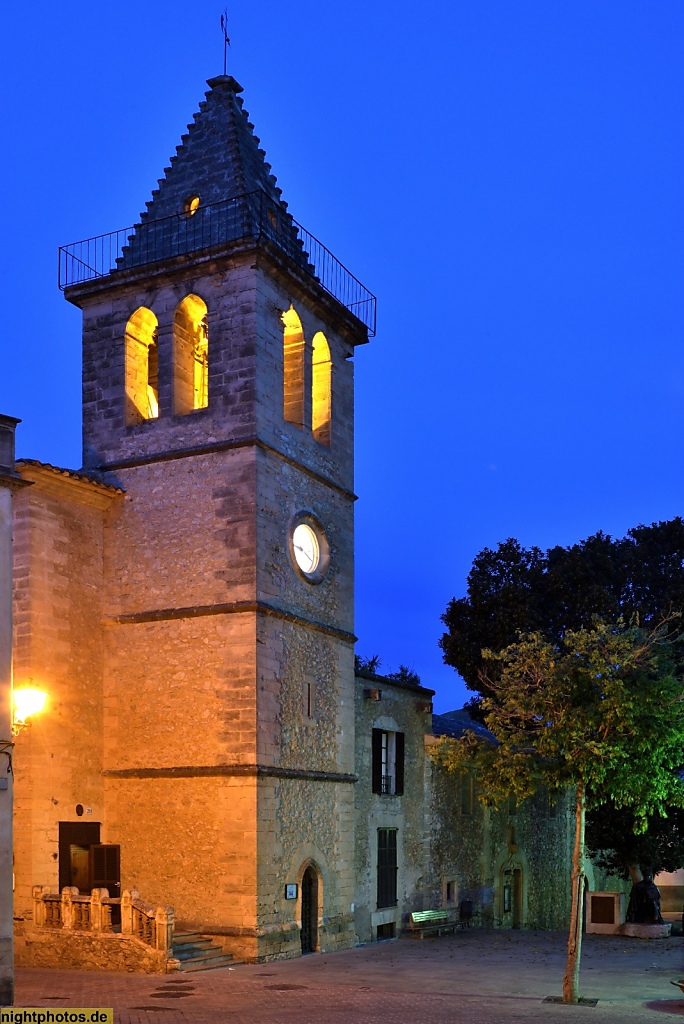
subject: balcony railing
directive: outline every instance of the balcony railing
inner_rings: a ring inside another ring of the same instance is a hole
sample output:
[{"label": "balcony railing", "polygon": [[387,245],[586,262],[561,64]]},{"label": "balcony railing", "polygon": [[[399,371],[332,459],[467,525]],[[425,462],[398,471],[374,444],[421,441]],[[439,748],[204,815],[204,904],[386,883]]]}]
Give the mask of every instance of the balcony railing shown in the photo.
[{"label": "balcony railing", "polygon": [[370,336],[375,336],[376,316],[376,300],[372,293],[345,268],[327,248],[283,210],[282,206],[260,190],[199,208],[192,214],[182,213],[154,221],[149,221],[65,246],[59,249],[59,286],[63,289],[132,269],[190,254],[205,249],[217,252],[242,241],[270,243],[316,281],[365,325]]}]

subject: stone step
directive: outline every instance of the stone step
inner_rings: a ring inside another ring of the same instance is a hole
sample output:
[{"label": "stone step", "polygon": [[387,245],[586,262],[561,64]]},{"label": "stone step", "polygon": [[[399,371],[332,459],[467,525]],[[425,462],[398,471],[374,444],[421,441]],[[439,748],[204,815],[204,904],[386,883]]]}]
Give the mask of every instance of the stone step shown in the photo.
[{"label": "stone step", "polygon": [[174,935],[172,954],[173,958],[179,961],[181,971],[193,971],[213,969],[230,965],[234,963],[232,955],[223,953],[222,948],[214,944],[211,939],[203,936],[199,933],[185,933],[179,932]]},{"label": "stone step", "polygon": [[224,955],[221,948],[210,944],[209,946],[196,947],[190,946],[186,946],[179,950],[175,945],[173,948],[173,957],[180,960],[208,958],[214,958]]},{"label": "stone step", "polygon": [[191,960],[182,960],[180,963],[180,972],[189,972],[213,969],[230,966],[234,966],[235,962],[231,955],[219,955],[221,956],[211,958],[201,957]]},{"label": "stone step", "polygon": [[173,941],[173,947],[174,951],[182,951],[193,950],[210,949],[214,945],[210,939],[198,940],[190,942],[191,941],[180,943]]}]

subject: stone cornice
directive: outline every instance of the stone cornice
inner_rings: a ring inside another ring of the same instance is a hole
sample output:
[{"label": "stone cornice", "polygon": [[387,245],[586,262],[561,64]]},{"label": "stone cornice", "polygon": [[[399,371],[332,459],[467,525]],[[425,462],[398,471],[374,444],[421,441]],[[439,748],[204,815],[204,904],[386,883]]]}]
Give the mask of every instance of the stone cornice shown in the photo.
[{"label": "stone cornice", "polygon": [[209,777],[272,777],[352,784],[358,782],[358,777],[354,774],[254,764],[242,765],[198,765],[151,767],[139,767],[120,769],[103,769],[102,774],[107,777],[139,779],[144,778],[186,778]]},{"label": "stone cornice", "polygon": [[20,474],[12,471],[4,467],[0,467],[0,487],[14,491],[31,485],[31,480],[24,480]]},{"label": "stone cornice", "polygon": [[262,601],[240,601],[237,602],[190,606],[177,608],[153,609],[106,617],[103,621],[104,625],[129,625],[153,622],[231,614],[257,613],[273,617],[305,627],[353,644],[357,639],[354,634],[331,625],[306,618]]},{"label": "stone cornice", "polygon": [[205,455],[246,447],[255,447],[297,469],[318,482],[336,491],[350,500],[355,501],[356,495],[324,475],[280,451],[256,436],[223,440],[207,445],[199,445],[178,449],[170,449],[159,452],[136,456],[100,464],[99,470],[103,472],[112,472],[154,463]]}]

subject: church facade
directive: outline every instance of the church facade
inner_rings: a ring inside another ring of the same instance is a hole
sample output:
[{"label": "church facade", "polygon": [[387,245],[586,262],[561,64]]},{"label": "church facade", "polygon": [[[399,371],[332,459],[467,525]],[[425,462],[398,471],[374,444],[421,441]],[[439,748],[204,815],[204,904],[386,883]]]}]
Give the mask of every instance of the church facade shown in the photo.
[{"label": "church facade", "polygon": [[27,485],[15,493],[14,685],[39,682],[49,693],[48,710],[17,742],[15,764],[15,904],[18,921],[31,921],[33,886],[135,889],[152,903],[171,904],[182,929],[213,936],[238,957],[253,960],[335,949],[398,934],[413,909],[469,904],[478,923],[562,926],[564,901],[544,902],[533,882],[553,846],[557,876],[568,878],[570,828],[567,815],[543,812],[546,839],[524,851],[518,839],[528,826],[513,810],[496,824],[473,802],[437,780],[426,749],[433,734],[431,690],[355,676],[353,589],[353,352],[374,333],[374,298],[291,218],[242,105],[239,84],[225,75],[210,80],[207,95],[137,225],[110,245],[111,259],[98,239],[60,252],[65,296],[83,315],[83,469],[71,471],[21,459],[15,468]]}]

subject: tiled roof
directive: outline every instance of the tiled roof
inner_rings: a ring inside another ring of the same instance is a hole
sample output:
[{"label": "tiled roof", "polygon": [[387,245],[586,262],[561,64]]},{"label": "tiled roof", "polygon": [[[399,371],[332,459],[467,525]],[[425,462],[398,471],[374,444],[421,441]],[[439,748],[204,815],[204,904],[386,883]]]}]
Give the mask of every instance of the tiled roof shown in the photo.
[{"label": "tiled roof", "polygon": [[119,485],[110,484],[105,481],[103,474],[93,470],[73,470],[55,466],[51,464],[35,460],[22,458],[16,461],[16,466],[19,470],[23,466],[32,466],[52,471],[54,474],[62,476],[86,481],[104,490],[114,493],[125,493],[123,488]]}]

